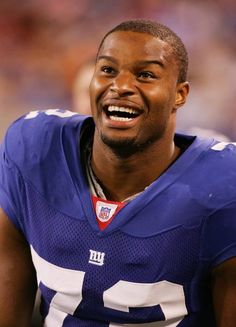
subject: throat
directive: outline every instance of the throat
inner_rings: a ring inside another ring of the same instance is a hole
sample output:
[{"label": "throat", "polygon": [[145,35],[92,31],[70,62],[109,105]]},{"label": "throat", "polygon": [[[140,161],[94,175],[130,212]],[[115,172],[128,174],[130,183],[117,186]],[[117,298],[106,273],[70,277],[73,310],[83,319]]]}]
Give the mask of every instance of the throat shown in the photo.
[{"label": "throat", "polygon": [[[91,159],[88,163],[90,168],[90,174],[93,178],[93,186],[94,194],[105,199],[124,202],[132,200],[145,190],[151,184],[156,180],[174,163],[181,153],[180,148],[175,146],[173,142],[162,142],[159,144],[155,144],[144,151],[134,151],[133,155],[126,157],[117,156],[113,149],[100,143],[93,147],[93,154]],[[124,151],[124,143],[121,147],[121,151]],[[99,147],[100,151],[94,151],[98,149]],[[128,151],[131,149],[127,146]]]},{"label": "throat", "polygon": [[[92,168],[90,163],[88,163],[87,172],[87,176],[89,183],[91,194],[102,199],[112,201],[116,201],[120,202],[125,203],[129,202],[138,196],[143,190],[134,191],[126,190],[124,182],[124,179],[119,177],[115,178],[115,182],[111,185],[115,187],[113,188],[109,188],[104,186],[97,177],[94,172]],[[133,183],[129,184],[133,186]],[[116,190],[114,191],[110,190],[112,189]]]}]

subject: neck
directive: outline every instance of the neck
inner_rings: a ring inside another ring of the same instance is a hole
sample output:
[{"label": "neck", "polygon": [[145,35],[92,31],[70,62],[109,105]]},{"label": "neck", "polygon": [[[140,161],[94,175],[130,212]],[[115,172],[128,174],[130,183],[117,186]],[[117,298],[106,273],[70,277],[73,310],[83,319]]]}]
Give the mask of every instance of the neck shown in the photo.
[{"label": "neck", "polygon": [[92,155],[92,168],[101,185],[108,200],[121,201],[137,193],[141,192],[156,179],[177,159],[180,154],[180,149],[174,145],[173,137],[168,141],[162,139],[146,149],[142,151],[136,152],[126,157],[119,156],[110,148],[102,143],[97,136],[94,140]]}]

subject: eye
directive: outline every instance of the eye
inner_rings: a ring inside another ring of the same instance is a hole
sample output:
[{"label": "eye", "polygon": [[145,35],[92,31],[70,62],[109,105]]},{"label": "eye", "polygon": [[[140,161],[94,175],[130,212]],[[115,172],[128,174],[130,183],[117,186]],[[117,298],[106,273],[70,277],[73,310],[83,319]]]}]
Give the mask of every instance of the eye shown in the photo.
[{"label": "eye", "polygon": [[139,72],[138,77],[138,78],[145,79],[154,79],[155,77],[155,76],[152,72],[148,71],[141,71],[143,72]]},{"label": "eye", "polygon": [[115,73],[115,71],[112,67],[108,66],[103,66],[102,68],[101,66],[101,71],[106,74],[110,75]]}]

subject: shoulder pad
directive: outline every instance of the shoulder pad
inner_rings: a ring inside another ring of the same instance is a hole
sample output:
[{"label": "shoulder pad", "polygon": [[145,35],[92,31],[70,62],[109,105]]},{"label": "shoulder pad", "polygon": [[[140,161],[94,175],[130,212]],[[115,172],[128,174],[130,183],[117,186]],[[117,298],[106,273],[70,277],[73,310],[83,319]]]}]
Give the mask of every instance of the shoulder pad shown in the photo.
[{"label": "shoulder pad", "polygon": [[35,162],[43,161],[49,151],[57,147],[57,145],[60,141],[60,135],[65,124],[76,125],[81,121],[83,121],[83,116],[81,116],[76,113],[70,111],[57,109],[50,109],[43,111],[32,111],[15,121],[8,129],[5,139],[5,149],[8,156],[17,166],[23,166],[23,167],[31,165]]}]

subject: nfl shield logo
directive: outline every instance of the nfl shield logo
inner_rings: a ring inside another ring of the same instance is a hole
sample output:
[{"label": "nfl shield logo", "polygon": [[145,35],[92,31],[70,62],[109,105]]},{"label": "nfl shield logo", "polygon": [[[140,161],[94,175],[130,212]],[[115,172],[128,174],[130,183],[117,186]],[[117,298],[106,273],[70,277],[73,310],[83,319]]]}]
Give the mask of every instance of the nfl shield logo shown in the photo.
[{"label": "nfl shield logo", "polygon": [[96,200],[96,213],[97,219],[101,222],[108,222],[113,216],[116,210],[118,205],[116,204],[110,203],[103,201],[98,200],[97,202]]},{"label": "nfl shield logo", "polygon": [[111,211],[111,208],[105,207],[102,206],[99,213],[98,217],[101,221],[105,221],[109,220]]}]

